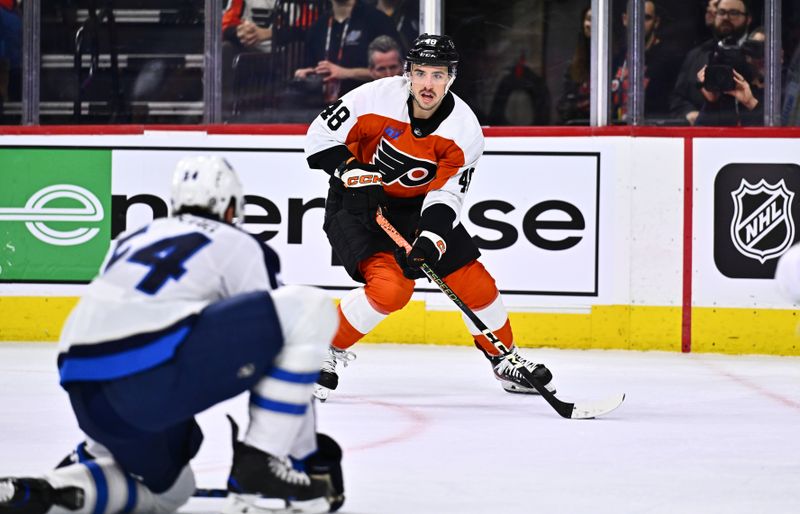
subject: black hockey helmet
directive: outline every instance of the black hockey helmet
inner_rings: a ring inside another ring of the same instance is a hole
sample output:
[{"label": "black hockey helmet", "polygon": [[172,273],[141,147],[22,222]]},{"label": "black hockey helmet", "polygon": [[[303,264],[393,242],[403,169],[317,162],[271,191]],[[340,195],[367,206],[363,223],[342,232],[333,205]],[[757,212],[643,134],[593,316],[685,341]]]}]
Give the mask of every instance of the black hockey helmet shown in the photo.
[{"label": "black hockey helmet", "polygon": [[436,35],[424,33],[417,37],[411,46],[406,56],[406,72],[410,72],[411,64],[422,64],[438,66],[447,66],[449,74],[455,76],[459,57],[452,39],[446,35]]}]

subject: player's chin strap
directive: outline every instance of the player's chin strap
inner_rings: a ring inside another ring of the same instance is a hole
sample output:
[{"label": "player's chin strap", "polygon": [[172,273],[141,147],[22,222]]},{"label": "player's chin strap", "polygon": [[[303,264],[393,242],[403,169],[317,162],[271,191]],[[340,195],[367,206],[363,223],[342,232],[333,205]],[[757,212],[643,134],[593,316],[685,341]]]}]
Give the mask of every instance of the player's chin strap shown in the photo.
[{"label": "player's chin strap", "polygon": [[[439,287],[481,332],[503,355],[508,356],[514,368],[518,370],[520,374],[562,417],[573,419],[588,419],[603,415],[617,408],[625,398],[624,394],[603,401],[592,403],[569,403],[561,401],[541,384],[514,354],[503,343],[435,272],[424,262],[420,267],[427,277]],[[411,249],[410,244],[404,238],[382,214],[379,207],[376,213],[376,222],[396,244],[408,253]]]}]

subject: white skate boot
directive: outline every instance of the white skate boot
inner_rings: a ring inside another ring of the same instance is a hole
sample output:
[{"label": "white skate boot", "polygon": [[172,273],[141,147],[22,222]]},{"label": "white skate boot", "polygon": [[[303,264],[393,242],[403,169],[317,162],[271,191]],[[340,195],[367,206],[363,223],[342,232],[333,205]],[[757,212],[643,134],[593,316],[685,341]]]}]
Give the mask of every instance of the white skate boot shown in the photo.
[{"label": "white skate boot", "polygon": [[320,375],[315,385],[313,393],[316,398],[323,402],[327,400],[331,391],[337,389],[339,377],[336,370],[337,362],[342,362],[344,368],[351,362],[356,359],[355,353],[345,350],[341,350],[331,346],[329,349],[329,355],[323,362],[321,369]]},{"label": "white skate boot", "polygon": [[556,390],[551,383],[553,377],[550,371],[542,364],[537,364],[530,361],[518,354],[516,348],[512,348],[511,353],[505,356],[491,357],[490,358],[495,376],[500,382],[504,390],[511,393],[534,394],[539,394],[537,390],[529,385],[513,362],[512,356],[515,356],[530,373],[550,392],[555,394]]}]

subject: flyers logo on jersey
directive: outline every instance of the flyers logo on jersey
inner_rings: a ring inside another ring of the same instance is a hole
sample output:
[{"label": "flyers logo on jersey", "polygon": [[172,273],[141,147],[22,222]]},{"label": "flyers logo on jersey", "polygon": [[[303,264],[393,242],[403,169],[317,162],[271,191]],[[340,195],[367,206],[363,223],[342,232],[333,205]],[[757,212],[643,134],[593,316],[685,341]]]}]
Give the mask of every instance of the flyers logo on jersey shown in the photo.
[{"label": "flyers logo on jersey", "polygon": [[437,166],[435,162],[421,159],[400,151],[384,138],[382,138],[375,152],[374,161],[383,174],[383,182],[388,185],[397,182],[406,187],[413,188],[426,184],[434,179],[436,175]]}]

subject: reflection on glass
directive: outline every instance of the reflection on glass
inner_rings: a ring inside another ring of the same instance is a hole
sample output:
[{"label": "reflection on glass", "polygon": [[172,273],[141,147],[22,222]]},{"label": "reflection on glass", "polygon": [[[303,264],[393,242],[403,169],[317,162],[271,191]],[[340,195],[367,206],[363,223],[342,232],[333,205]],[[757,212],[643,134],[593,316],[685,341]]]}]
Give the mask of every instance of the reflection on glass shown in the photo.
[{"label": "reflection on glass", "polygon": [[588,5],[581,10],[581,15],[579,19],[579,28],[574,50],[564,75],[557,107],[560,123],[571,125],[588,125],[590,114],[590,53],[591,47],[590,42],[591,34],[592,12]]},{"label": "reflection on glass", "polygon": [[781,53],[781,58],[784,81],[782,85],[781,125],[788,126],[800,126],[800,4],[793,0],[784,0],[781,4],[781,31],[783,38],[783,45]]},{"label": "reflection on glass", "polygon": [[203,0],[186,0],[179,2],[102,2],[95,0],[60,0],[47,3],[42,11],[40,119],[42,124],[61,123],[77,124],[116,123],[201,123],[203,118],[202,60],[203,52]]},{"label": "reflection on glass", "polygon": [[578,31],[578,11],[563,17],[563,6],[553,7],[559,14],[551,18],[548,12],[549,2],[542,0],[511,0],[500,2],[485,0],[444,0],[445,21],[444,32],[453,37],[460,56],[458,74],[451,90],[467,102],[483,125],[547,125],[555,117],[553,97],[557,98],[560,85],[548,84],[549,77],[563,74],[563,66],[557,71],[550,68],[549,54],[544,49],[551,48],[566,61],[569,56],[563,56],[563,49],[574,45],[574,37],[568,37],[569,42],[558,41],[555,47],[548,47],[547,34],[550,26],[561,35],[568,29],[571,36]]},{"label": "reflection on glass", "polygon": [[22,47],[22,10],[15,0],[0,0],[0,124],[19,124],[21,120],[21,109],[20,105],[21,93]]},{"label": "reflection on glass", "polygon": [[[644,77],[643,81],[644,95],[644,115],[648,124],[674,124],[671,118],[669,101],[681,63],[681,56],[662,37],[662,12],[653,0],[645,0],[644,6],[642,30],[644,43]],[[612,123],[629,123],[628,108],[631,86],[629,78],[630,70],[630,57],[627,44],[627,30],[629,30],[629,18],[627,10],[627,2],[623,3],[623,11],[619,18],[622,29],[622,35],[615,39],[616,47],[612,60],[612,66],[610,90],[610,106],[611,112],[609,118]],[[679,119],[678,124],[684,123]]]}]

